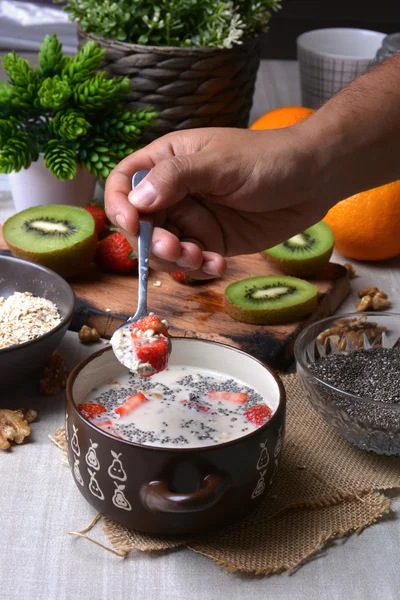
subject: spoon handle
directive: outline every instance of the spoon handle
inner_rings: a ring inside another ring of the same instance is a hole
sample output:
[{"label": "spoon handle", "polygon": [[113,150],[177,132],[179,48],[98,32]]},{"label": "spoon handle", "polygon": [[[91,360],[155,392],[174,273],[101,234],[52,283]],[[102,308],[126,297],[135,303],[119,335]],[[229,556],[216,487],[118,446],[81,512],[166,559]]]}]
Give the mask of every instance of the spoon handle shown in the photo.
[{"label": "spoon handle", "polygon": [[[138,247],[138,305],[136,313],[134,317],[136,320],[147,315],[147,296],[148,274],[153,224],[151,217],[145,217],[140,219],[139,224]],[[132,178],[132,190],[146,177],[149,172],[148,170],[142,170],[135,173]]]}]

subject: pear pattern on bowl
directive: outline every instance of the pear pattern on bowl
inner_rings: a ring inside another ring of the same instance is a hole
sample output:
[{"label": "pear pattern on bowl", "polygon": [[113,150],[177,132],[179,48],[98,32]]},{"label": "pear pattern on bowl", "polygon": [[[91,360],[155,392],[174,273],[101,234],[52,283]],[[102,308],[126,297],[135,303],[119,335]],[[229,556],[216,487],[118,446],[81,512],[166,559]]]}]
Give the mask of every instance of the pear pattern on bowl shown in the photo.
[{"label": "pear pattern on bowl", "polygon": [[114,481],[116,487],[112,500],[113,504],[118,508],[130,511],[132,510],[132,506],[126,498],[124,493],[125,485],[121,485]]},{"label": "pear pattern on bowl", "polygon": [[96,453],[96,449],[99,445],[97,443],[93,443],[92,440],[88,440],[90,441],[90,445],[85,458],[87,463],[89,467],[91,467],[96,470],[100,470],[100,464]]},{"label": "pear pattern on bowl", "polygon": [[261,451],[255,468],[259,471],[259,480],[258,480],[255,488],[252,493],[252,499],[254,499],[261,495],[264,491],[266,487],[264,478],[267,471],[267,467],[269,463],[269,455],[267,447],[267,442],[266,440],[260,444]]},{"label": "pear pattern on bowl", "polygon": [[120,457],[123,454],[121,453],[118,454],[111,450],[111,454],[113,458],[113,462],[108,469],[108,473],[111,478],[116,479],[120,481],[127,481],[127,475],[123,467]]},{"label": "pear pattern on bowl", "polygon": [[256,467],[258,471],[266,469],[269,463],[269,456],[267,448],[266,442],[260,444],[261,450],[261,452]]},{"label": "pear pattern on bowl", "polygon": [[68,419],[69,417],[67,412],[66,411],[65,420],[65,434],[67,445],[69,442],[69,438],[68,423]]},{"label": "pear pattern on bowl", "polygon": [[89,490],[93,495],[101,500],[104,500],[104,495],[96,479],[96,471],[91,471],[88,467],[88,472],[90,476],[89,486]]},{"label": "pear pattern on bowl", "polygon": [[78,428],[76,428],[74,424],[72,426],[73,430],[73,434],[70,442],[71,448],[75,455],[78,457],[80,456],[80,450],[78,438]]},{"label": "pear pattern on bowl", "polygon": [[265,476],[266,470],[259,472],[259,476],[260,476],[255,488],[252,493],[252,499],[254,499],[261,495],[265,490],[266,487],[264,478]]},{"label": "pear pattern on bowl", "polygon": [[274,470],[272,476],[270,480],[270,486],[273,482],[277,474],[279,465],[279,457],[282,447],[282,425],[279,429],[278,433],[278,437],[274,452],[274,462],[275,460]]},{"label": "pear pattern on bowl", "polygon": [[79,463],[80,463],[79,459],[75,458],[74,463],[73,472],[76,480],[82,487],[84,484],[84,482],[81,475],[79,467]]}]

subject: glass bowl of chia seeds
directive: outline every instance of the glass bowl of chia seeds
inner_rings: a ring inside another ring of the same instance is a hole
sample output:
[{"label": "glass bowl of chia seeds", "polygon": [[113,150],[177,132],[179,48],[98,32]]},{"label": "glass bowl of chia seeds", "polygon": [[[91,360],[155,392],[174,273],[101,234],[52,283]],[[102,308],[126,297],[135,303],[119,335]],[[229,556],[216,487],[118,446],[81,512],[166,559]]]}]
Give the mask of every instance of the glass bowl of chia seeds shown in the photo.
[{"label": "glass bowl of chia seeds", "polygon": [[400,315],[392,313],[352,313],[343,316],[324,319],[308,326],[297,338],[294,350],[298,375],[302,385],[313,407],[331,427],[349,443],[363,450],[386,455],[400,455]]}]

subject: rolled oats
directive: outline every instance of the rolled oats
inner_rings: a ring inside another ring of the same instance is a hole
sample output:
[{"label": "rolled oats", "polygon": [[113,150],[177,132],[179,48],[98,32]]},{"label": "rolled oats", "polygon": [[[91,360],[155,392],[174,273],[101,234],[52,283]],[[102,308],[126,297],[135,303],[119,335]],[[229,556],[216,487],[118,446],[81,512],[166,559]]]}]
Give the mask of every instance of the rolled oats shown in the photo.
[{"label": "rolled oats", "polygon": [[58,310],[54,303],[44,298],[35,296],[28,292],[15,292],[10,297],[6,298],[0,297],[0,348],[4,348],[26,342],[34,339],[50,331],[62,321]]}]

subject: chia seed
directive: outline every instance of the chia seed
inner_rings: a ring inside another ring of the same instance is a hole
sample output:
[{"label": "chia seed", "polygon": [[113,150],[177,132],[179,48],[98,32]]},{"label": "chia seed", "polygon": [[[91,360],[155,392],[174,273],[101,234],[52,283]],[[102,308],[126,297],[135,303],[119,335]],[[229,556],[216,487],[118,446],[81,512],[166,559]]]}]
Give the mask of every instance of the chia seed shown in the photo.
[{"label": "chia seed", "polygon": [[[233,423],[244,417],[244,413],[250,408],[258,404],[265,404],[262,396],[250,388],[232,379],[224,380],[211,376],[199,375],[195,377],[189,373],[185,373],[179,380],[179,388],[170,389],[166,384],[150,379],[140,379],[132,373],[118,386],[105,385],[91,401],[99,403],[106,408],[106,413],[103,413],[102,418],[112,417],[114,431],[122,437],[135,443],[147,445],[175,447],[183,447],[193,445],[194,439],[200,441],[210,440],[210,444],[217,444],[226,439],[221,439],[221,428],[216,429],[216,419],[220,414]],[[114,409],[120,406],[126,398],[137,392],[143,392],[151,402],[159,402],[154,414],[162,414],[156,430],[143,430],[132,422],[127,423],[119,422],[115,418]],[[185,388],[187,392],[187,407],[195,418],[183,418],[179,425],[180,435],[171,435],[173,428],[161,417],[167,418],[169,408],[174,406],[184,398]],[[221,405],[221,401],[210,400],[205,394],[210,390],[238,393],[245,392],[247,396],[247,401],[243,405],[231,404]],[[253,426],[240,429],[244,433],[251,431]],[[207,422],[202,421],[200,416],[207,413]],[[230,426],[231,430],[235,428],[234,424]],[[178,396],[179,389],[183,392]],[[186,437],[190,433],[191,438]]]},{"label": "chia seed", "polygon": [[313,404],[328,423],[334,426],[345,439],[360,448],[380,454],[400,455],[400,347],[390,348],[379,348],[365,349],[343,354],[333,354],[320,358],[308,366],[310,373],[320,381],[314,382],[300,367],[299,374],[303,384]]}]

